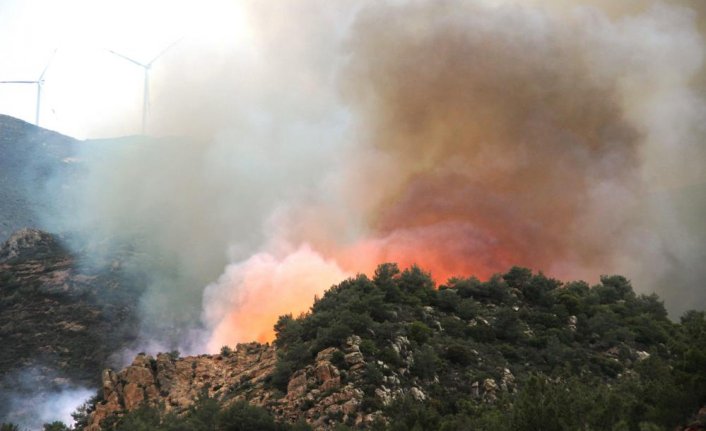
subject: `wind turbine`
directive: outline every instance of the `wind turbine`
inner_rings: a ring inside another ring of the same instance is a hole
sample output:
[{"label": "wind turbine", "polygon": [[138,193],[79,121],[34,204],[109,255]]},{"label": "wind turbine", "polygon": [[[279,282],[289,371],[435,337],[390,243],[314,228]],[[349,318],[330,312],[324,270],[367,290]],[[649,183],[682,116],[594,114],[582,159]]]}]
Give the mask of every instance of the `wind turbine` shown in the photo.
[{"label": "wind turbine", "polygon": [[153,63],[164,55],[174,46],[181,41],[181,38],[168,46],[164,49],[156,56],[146,63],[142,63],[136,60],[109,49],[109,52],[134,64],[144,69],[143,98],[142,127],[142,133],[144,136],[146,129],[146,123],[149,104],[149,72]]},{"label": "wind turbine", "polygon": [[37,80],[26,80],[4,81],[0,81],[0,84],[33,84],[37,86],[36,102],[35,123],[36,126],[39,126],[41,100],[42,88],[45,81],[44,76],[50,65],[56,53],[57,49],[55,49],[45,67]]}]

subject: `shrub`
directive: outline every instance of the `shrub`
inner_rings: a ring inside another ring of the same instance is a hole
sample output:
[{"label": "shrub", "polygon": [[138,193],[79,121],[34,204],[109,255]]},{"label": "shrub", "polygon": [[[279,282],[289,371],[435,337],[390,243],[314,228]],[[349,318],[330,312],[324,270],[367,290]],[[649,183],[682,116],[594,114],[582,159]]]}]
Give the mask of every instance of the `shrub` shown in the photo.
[{"label": "shrub", "polygon": [[373,356],[377,354],[378,350],[375,344],[372,340],[368,339],[363,339],[359,347],[362,354],[366,356]]},{"label": "shrub", "polygon": [[466,346],[459,344],[454,344],[447,347],[445,354],[446,359],[455,364],[463,366],[467,366],[472,362],[473,356],[470,350]]},{"label": "shrub", "polygon": [[442,311],[447,312],[456,312],[460,299],[459,295],[453,290],[449,289],[445,289],[441,290],[437,293],[435,302],[437,307]]},{"label": "shrub", "polygon": [[53,422],[44,424],[43,427],[43,431],[70,431],[70,428],[60,421],[55,421]]},{"label": "shrub", "polygon": [[331,359],[331,363],[335,366],[340,370],[348,369],[348,365],[345,360],[345,355],[342,351],[338,350],[337,350],[333,352]]},{"label": "shrub", "polygon": [[427,342],[431,336],[433,332],[427,325],[420,321],[416,321],[411,323],[408,327],[408,335],[412,340],[421,345]]},{"label": "shrub", "polygon": [[[151,431],[159,428],[160,422],[159,411],[156,409],[143,406],[126,414],[118,420],[114,427],[115,431]],[[103,428],[106,425],[101,424]]]},{"label": "shrub", "polygon": [[216,429],[219,431],[274,431],[278,429],[273,417],[269,413],[268,411],[262,408],[253,406],[244,401],[239,401],[223,411],[218,415]]},{"label": "shrub", "polygon": [[432,379],[438,370],[440,360],[435,351],[430,346],[426,345],[413,352],[414,358],[414,362],[411,368],[412,374],[423,379]]}]

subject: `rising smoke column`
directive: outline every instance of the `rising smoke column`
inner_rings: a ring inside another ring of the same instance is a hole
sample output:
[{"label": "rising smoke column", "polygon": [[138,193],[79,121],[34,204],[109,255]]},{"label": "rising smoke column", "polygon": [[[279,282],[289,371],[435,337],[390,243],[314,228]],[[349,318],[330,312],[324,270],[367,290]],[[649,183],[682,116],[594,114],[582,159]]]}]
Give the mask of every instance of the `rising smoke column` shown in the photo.
[{"label": "rising smoke column", "polygon": [[[667,128],[667,118],[647,116],[645,106],[660,105],[665,94],[679,94],[701,66],[702,39],[695,29],[694,15],[688,10],[660,5],[628,13],[612,7],[612,17],[594,8],[561,10],[540,6],[526,7],[510,2],[496,7],[474,1],[374,3],[358,13],[346,45],[348,61],[338,78],[342,94],[353,115],[351,134],[358,143],[349,155],[353,162],[344,167],[343,194],[362,222],[356,238],[347,241],[336,237],[336,231],[320,223],[317,228],[329,232],[314,247],[326,256],[333,256],[346,272],[371,272],[379,262],[395,261],[404,266],[418,263],[442,283],[449,276],[473,274],[485,277],[514,265],[528,266],[564,278],[596,278],[600,273],[619,272],[632,276],[645,272],[644,263],[664,269],[660,230],[650,213],[651,197],[644,162],[663,143],[656,132]],[[310,228],[288,233],[289,242],[312,241]],[[666,57],[683,67],[678,74],[664,73],[659,63]],[[325,211],[316,213],[306,226],[317,225]],[[692,56],[669,54],[686,48]],[[226,283],[222,289],[246,288]]]},{"label": "rising smoke column", "polygon": [[442,1],[373,7],[362,12],[354,30],[351,64],[343,84],[352,104],[360,113],[357,124],[368,134],[371,150],[379,153],[383,162],[364,167],[362,188],[376,191],[367,214],[373,236],[382,240],[380,251],[382,259],[408,261],[407,255],[442,278],[474,270],[482,276],[518,264],[554,272],[566,265],[587,269],[606,268],[626,235],[631,235],[636,196],[641,193],[638,175],[642,131],[627,119],[619,87],[620,73],[609,73],[599,53],[612,47],[591,38],[591,19],[600,22],[605,18],[579,16],[567,21],[535,9],[512,6],[493,8],[475,2]]},{"label": "rising smoke column", "polygon": [[[184,48],[181,61],[165,59],[166,76],[154,83],[163,108],[154,110],[154,129],[166,134],[189,135],[189,139],[93,148],[102,156],[90,162],[88,179],[80,189],[79,211],[69,214],[77,228],[110,237],[139,238],[138,251],[154,260],[151,286],[142,301],[147,325],[205,325],[210,351],[222,344],[269,338],[278,313],[307,311],[314,296],[347,276],[373,270],[380,262],[395,261],[404,266],[419,264],[441,282],[452,275],[488,275],[515,265],[525,265],[557,277],[595,280],[600,273],[618,272],[636,280],[646,292],[659,288],[661,278],[677,267],[696,275],[702,246],[684,240],[681,216],[701,214],[655,200],[655,188],[702,182],[704,104],[698,75],[703,69],[703,40],[698,31],[703,17],[690,9],[658,2],[650,6],[628,1],[623,8],[600,0],[575,2],[535,1],[364,1],[342,4],[314,0],[291,2],[243,2],[249,27],[247,46],[236,52],[218,52],[218,61],[195,74],[184,55],[209,65],[209,50]],[[704,296],[680,279],[673,290],[682,307]]]}]

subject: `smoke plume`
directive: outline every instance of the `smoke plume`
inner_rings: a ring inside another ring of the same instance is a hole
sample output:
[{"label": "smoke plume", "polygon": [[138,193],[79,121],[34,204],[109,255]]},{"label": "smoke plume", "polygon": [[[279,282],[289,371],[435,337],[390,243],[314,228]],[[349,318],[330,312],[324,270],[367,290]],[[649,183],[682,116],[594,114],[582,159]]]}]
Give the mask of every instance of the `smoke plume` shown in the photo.
[{"label": "smoke plume", "polygon": [[71,425],[75,422],[71,414],[91,397],[95,395],[95,391],[70,383],[69,379],[57,376],[56,372],[45,367],[26,367],[20,371],[16,371],[3,376],[3,386],[11,389],[0,394],[3,403],[0,409],[3,419],[18,425],[23,429],[37,430],[42,429],[43,424],[59,421]]},{"label": "smoke plume", "polygon": [[363,1],[341,4],[315,1],[243,2],[247,25],[245,43],[226,53],[188,44],[155,82],[152,132],[181,138],[91,143],[82,152],[87,174],[72,190],[77,209],[59,228],[90,233],[89,237],[133,242],[142,262],[150,262],[152,283],[143,299],[146,328],[205,328],[208,351],[237,341],[270,340],[277,315],[305,311],[314,297],[347,275],[369,271],[386,260],[428,269],[439,283],[454,275],[485,277],[514,265],[524,265],[558,277],[596,279],[601,273],[618,272],[632,278],[640,292],[658,291],[674,314],[706,303],[697,281],[703,280],[704,232],[700,222],[706,194],[704,138],[703,25],[705,12],[700,2],[636,2],[568,1]]}]

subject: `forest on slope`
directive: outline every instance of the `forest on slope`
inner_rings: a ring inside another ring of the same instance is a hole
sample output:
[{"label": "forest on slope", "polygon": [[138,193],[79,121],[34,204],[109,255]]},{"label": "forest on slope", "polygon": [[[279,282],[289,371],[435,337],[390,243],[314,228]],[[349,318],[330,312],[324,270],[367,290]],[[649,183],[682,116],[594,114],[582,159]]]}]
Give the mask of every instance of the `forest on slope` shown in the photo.
[{"label": "forest on slope", "polygon": [[[605,276],[593,287],[582,281],[564,283],[519,267],[481,282],[475,278],[455,278],[437,287],[428,273],[415,266],[402,271],[394,264],[382,264],[371,278],[361,274],[329,289],[303,316],[282,315],[275,326],[277,361],[263,388],[272,396],[255,406],[243,402],[254,398],[251,384],[236,386],[212,396],[205,390],[186,412],[165,414],[163,405],[149,405],[118,412],[102,423],[103,429],[132,430],[223,430],[310,429],[312,421],[314,429],[439,430],[640,430],[703,429],[705,416],[696,413],[706,402],[706,317],[703,311],[689,311],[677,322],[669,320],[664,305],[656,295],[637,295],[628,280],[621,276]],[[302,369],[320,360],[321,352],[330,352],[330,361],[341,386],[353,388],[362,395],[353,412],[330,408],[313,416],[306,416],[318,401],[319,391],[309,382],[298,397],[292,396]],[[295,405],[302,414],[297,421],[279,416],[283,400]],[[105,401],[99,396],[77,413],[79,430],[94,407]],[[362,359],[353,361],[349,349],[352,338]],[[226,345],[217,359],[231,355],[232,349]],[[354,419],[363,415],[374,420],[362,423]]]}]

